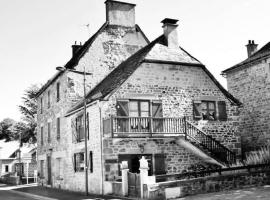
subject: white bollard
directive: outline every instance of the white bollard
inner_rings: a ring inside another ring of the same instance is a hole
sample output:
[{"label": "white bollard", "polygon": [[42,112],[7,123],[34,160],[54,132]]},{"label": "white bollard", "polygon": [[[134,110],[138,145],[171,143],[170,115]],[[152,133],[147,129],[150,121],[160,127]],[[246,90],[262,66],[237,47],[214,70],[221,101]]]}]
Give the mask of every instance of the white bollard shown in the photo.
[{"label": "white bollard", "polygon": [[143,184],[147,183],[148,177],[148,171],[149,167],[148,166],[148,162],[143,155],[142,158],[140,160],[140,180],[141,184],[140,182],[141,190],[141,198],[143,198]]},{"label": "white bollard", "polygon": [[122,192],[123,196],[128,196],[128,173],[129,171],[128,166],[128,162],[126,161],[122,161],[121,165],[122,177]]}]

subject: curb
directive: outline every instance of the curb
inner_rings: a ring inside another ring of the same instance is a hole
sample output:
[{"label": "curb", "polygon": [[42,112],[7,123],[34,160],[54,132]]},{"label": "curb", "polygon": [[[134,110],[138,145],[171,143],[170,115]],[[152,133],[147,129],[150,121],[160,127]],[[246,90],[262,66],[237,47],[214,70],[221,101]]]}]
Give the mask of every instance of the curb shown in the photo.
[{"label": "curb", "polygon": [[11,192],[15,194],[18,194],[25,197],[30,197],[37,200],[56,200],[58,199],[46,197],[42,196],[29,193],[17,191],[15,190],[9,190],[9,192]]}]

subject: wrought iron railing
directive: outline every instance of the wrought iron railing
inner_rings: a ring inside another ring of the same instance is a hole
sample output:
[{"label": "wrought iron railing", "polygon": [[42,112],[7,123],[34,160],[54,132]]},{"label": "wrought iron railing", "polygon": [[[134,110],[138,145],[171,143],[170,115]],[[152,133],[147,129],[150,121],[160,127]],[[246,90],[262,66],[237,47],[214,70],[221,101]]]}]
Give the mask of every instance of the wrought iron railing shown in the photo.
[{"label": "wrought iron railing", "polygon": [[218,141],[212,137],[213,136],[208,135],[201,130],[199,129],[190,122],[186,121],[186,139],[197,146],[197,147],[201,147],[205,150],[207,150],[209,154],[210,153],[212,157],[221,162],[227,164],[235,163],[236,161],[236,154],[223,145]]}]

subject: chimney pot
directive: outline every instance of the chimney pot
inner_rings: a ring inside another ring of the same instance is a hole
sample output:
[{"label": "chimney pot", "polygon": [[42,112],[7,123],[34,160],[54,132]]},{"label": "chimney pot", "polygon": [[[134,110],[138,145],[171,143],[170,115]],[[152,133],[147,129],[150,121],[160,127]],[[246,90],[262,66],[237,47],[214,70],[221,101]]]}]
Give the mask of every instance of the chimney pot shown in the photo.
[{"label": "chimney pot", "polygon": [[106,2],[105,0],[106,8],[106,21],[111,25],[115,25],[127,27],[135,27],[135,8],[136,4],[129,3],[112,0],[107,0]]},{"label": "chimney pot", "polygon": [[176,19],[166,18],[160,22],[163,23],[163,27],[164,35],[166,38],[167,42],[167,46],[170,48],[179,48],[178,37],[177,29],[178,25],[177,22],[180,21]]},{"label": "chimney pot", "polygon": [[77,41],[75,41],[75,44],[71,46],[72,48],[72,56],[74,56],[77,51],[82,47],[81,42],[79,43],[81,44],[77,44]]},{"label": "chimney pot", "polygon": [[254,40],[248,40],[248,44],[246,46],[247,48],[248,58],[252,55],[257,51],[257,48],[258,44],[255,44]]}]

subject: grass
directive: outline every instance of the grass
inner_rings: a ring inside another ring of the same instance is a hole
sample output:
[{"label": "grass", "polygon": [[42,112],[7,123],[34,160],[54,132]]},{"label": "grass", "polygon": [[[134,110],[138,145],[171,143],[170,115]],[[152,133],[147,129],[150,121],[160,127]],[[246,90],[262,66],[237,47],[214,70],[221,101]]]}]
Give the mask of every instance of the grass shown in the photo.
[{"label": "grass", "polygon": [[247,165],[265,164],[270,164],[270,146],[266,146],[261,148],[257,151],[254,151],[249,153],[246,155],[246,159],[244,160],[244,164]]}]

